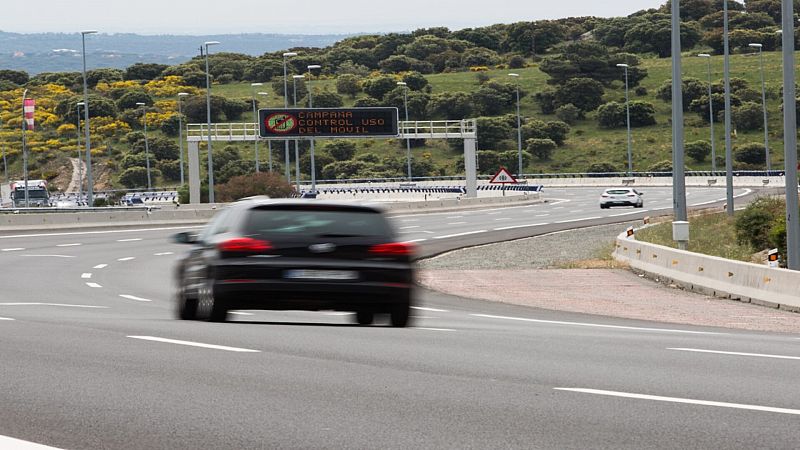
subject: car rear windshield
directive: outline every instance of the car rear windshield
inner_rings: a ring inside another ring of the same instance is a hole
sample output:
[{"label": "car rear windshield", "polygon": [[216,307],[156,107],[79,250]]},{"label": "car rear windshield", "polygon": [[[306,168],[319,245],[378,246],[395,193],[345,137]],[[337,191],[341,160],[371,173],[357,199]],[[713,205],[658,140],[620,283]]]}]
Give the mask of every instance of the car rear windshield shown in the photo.
[{"label": "car rear windshield", "polygon": [[622,189],[618,189],[616,190],[607,190],[606,192],[610,194],[627,194],[632,192],[630,190]]},{"label": "car rear windshield", "polygon": [[259,208],[251,209],[245,222],[244,234],[250,236],[259,236],[266,239],[300,236],[329,237],[391,236],[392,232],[387,221],[380,212],[361,208],[344,208],[323,206],[307,207],[290,206]]}]

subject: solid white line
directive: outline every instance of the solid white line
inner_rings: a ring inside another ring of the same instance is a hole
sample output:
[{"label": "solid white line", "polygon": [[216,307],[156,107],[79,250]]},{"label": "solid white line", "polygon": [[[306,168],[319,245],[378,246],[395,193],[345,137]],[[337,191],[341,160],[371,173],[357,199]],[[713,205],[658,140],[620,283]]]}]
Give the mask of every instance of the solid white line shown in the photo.
[{"label": "solid white line", "polygon": [[91,282],[87,282],[86,285],[92,288],[102,288],[102,286],[96,283]]},{"label": "solid white line", "polygon": [[413,327],[418,330],[435,331],[450,332],[454,332],[458,330],[446,328],[440,328],[420,327]]},{"label": "solid white line", "polygon": [[546,217],[551,215],[549,214],[537,214],[539,215],[535,215],[535,217]]},{"label": "solid white line", "polygon": [[1,251],[5,252],[18,251],[25,250],[25,248],[6,248],[1,250]]},{"label": "solid white line", "polygon": [[796,360],[800,360],[800,357],[794,356],[789,356],[769,354],[746,353],[742,352],[737,352],[717,351],[701,349],[685,348],[666,348],[669,350],[702,353],[718,354],[722,355],[743,356],[757,357],[768,358],[781,359]]},{"label": "solid white line", "polygon": [[476,231],[467,232],[461,233],[448,235],[440,236],[435,236],[432,238],[437,239],[443,239],[447,238],[456,237],[467,235],[482,233],[487,232],[487,230],[478,230]]},{"label": "solid white line", "polygon": [[538,223],[534,224],[531,224],[519,225],[494,228],[495,231],[499,231],[504,230],[519,228],[530,227],[546,225],[548,225],[548,223]]},{"label": "solid white line", "polygon": [[498,221],[512,220],[512,218],[497,218],[493,220]]},{"label": "solid white line", "polygon": [[461,215],[456,215],[458,216],[448,216],[445,218],[450,219],[455,219],[462,218],[465,216]]},{"label": "solid white line", "polygon": [[[8,318],[0,317],[0,321],[13,321],[16,320],[12,318]],[[2,443],[0,440],[0,449],[2,444]]]},{"label": "solid white line", "polygon": [[468,222],[462,221],[461,222],[457,222],[447,223],[447,225],[456,225],[465,224]]},{"label": "solid white line", "polygon": [[79,308],[98,309],[108,309],[109,307],[105,306],[83,305],[68,304],[52,303],[39,303],[41,302],[27,303],[18,302],[14,303],[0,303],[0,306],[46,306],[69,307]]},{"label": "solid white line", "polygon": [[409,243],[413,243],[426,241],[428,239],[423,238],[421,239],[417,239],[404,241],[404,242]]},{"label": "solid white line", "polygon": [[159,256],[172,255],[175,253],[173,252],[162,252],[160,253],[155,253],[154,256]]},{"label": "solid white line", "polygon": [[125,258],[120,258],[116,260],[118,261],[129,261],[135,259],[135,257],[123,257]]},{"label": "solid white line", "polygon": [[125,294],[120,294],[119,296],[126,299],[143,302],[151,302],[152,300],[147,299]]},{"label": "solid white line", "polygon": [[29,234],[18,235],[0,236],[0,239],[22,238],[39,237],[62,236],[87,235],[119,233],[141,232],[156,231],[177,230],[203,228],[200,226],[183,226],[181,227],[165,227],[141,229],[117,230],[93,231],[73,232],[51,233]]},{"label": "solid white line", "polygon": [[80,246],[83,244],[79,243],[72,243],[68,244],[59,244],[55,246],[57,247],[67,247]]},{"label": "solid white line", "polygon": [[108,266],[107,264],[100,264],[93,267],[95,269],[102,269]]},{"label": "solid white line", "polygon": [[84,279],[90,279],[92,277],[92,273],[82,273],[81,278]]},{"label": "solid white line", "polygon": [[800,410],[796,409],[781,408],[753,405],[711,401],[682,398],[657,396],[613,391],[591,389],[573,388],[554,388],[555,390],[566,391],[608,396],[658,401],[676,403],[689,404],[730,408],[766,412],[796,415],[800,415]]},{"label": "solid white line", "polygon": [[143,239],[141,238],[132,238],[130,239],[118,239],[117,242],[129,242],[140,241]]},{"label": "solid white line", "polygon": [[646,212],[649,210],[638,210],[636,211],[629,212],[623,213],[615,214],[608,216],[611,217],[616,217],[629,215]]},{"label": "solid white line", "polygon": [[591,327],[628,330],[641,331],[649,331],[675,333],[710,335],[723,335],[728,333],[689,331],[687,330],[669,329],[655,328],[640,327],[622,326],[602,324],[544,320],[514,317],[479,314],[470,314],[471,316],[485,318],[509,320],[528,322],[552,324]]},{"label": "solid white line", "polygon": [[571,213],[581,213],[584,211],[582,210],[576,210],[572,211],[568,211]]},{"label": "solid white line", "polygon": [[599,216],[595,216],[593,217],[582,218],[559,221],[554,222],[560,224],[563,223],[567,223],[583,221],[592,220],[602,218]]},{"label": "solid white line", "polygon": [[440,309],[425,307],[418,307],[412,306],[411,309],[419,310],[423,311],[436,312],[450,312],[447,310]]},{"label": "solid white line", "polygon": [[235,312],[230,312],[228,313],[234,315],[249,316],[254,316],[254,314],[252,313],[241,312],[237,312],[233,311]]},{"label": "solid white line", "polygon": [[400,230],[416,228],[420,228],[420,226],[416,225],[412,226],[408,226],[397,228]]},{"label": "solid white line", "polygon": [[56,447],[52,447],[28,441],[22,440],[0,435],[0,449],[32,450],[61,450]]},{"label": "solid white line", "polygon": [[64,258],[75,258],[76,256],[65,255],[51,254],[43,254],[39,255],[29,254],[19,255],[22,257],[43,257]]},{"label": "solid white line", "polygon": [[150,336],[126,336],[129,338],[151,341],[181,345],[229,351],[238,352],[260,353],[260,351],[256,350],[233,347],[224,346],[209,344],[187,341],[169,339]]}]

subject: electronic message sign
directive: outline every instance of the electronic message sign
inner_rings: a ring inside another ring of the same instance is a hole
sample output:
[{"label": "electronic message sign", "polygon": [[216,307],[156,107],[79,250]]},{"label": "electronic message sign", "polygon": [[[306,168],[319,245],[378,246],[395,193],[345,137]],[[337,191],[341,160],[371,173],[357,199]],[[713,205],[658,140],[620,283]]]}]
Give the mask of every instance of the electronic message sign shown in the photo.
[{"label": "electronic message sign", "polygon": [[273,138],[349,137],[398,137],[398,109],[391,107],[368,107],[366,108],[291,108],[263,109],[259,110],[259,135],[263,138]]}]

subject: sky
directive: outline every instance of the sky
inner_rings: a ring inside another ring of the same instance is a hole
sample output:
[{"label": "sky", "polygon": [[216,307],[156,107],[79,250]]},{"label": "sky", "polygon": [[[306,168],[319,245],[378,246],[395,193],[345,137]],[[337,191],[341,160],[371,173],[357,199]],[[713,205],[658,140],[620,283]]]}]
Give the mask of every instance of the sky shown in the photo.
[{"label": "sky", "polygon": [[39,0],[27,2],[7,0],[0,10],[0,31],[21,33],[66,32],[94,29],[104,33],[179,34],[189,35],[250,33],[339,34],[410,31],[422,27],[446,26],[452,30],[502,23],[583,16],[615,17],[662,5],[667,0],[569,0],[559,1],[537,0],[405,0],[401,2],[376,0],[225,0],[141,0],[131,1],[111,0]]}]

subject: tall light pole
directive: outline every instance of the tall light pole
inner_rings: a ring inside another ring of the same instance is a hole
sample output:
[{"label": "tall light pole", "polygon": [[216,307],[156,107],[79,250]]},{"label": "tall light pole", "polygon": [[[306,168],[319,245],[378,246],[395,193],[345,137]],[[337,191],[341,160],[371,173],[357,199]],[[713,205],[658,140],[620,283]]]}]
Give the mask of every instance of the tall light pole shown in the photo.
[{"label": "tall light pole", "polygon": [[93,187],[92,168],[91,153],[89,112],[88,89],[86,70],[86,61],[85,38],[87,34],[96,34],[97,30],[85,30],[80,32],[82,40],[82,56],[83,68],[82,72],[83,82],[84,104],[84,117],[85,139],[85,151],[87,170],[87,203],[89,207],[93,206]]},{"label": "tall light pole", "polygon": [[731,133],[731,107],[729,46],[728,25],[728,0],[723,0],[723,41],[724,63],[723,71],[724,87],[724,118],[726,169],[726,194],[727,214],[732,217],[734,214],[733,177],[732,173],[733,169]]},{"label": "tall light pole", "polygon": [[83,161],[81,155],[81,145],[80,140],[81,130],[80,107],[86,105],[82,102],[76,102],[77,120],[77,142],[78,170],[79,175],[78,192],[78,201],[80,202],[83,196],[82,186],[83,182]]},{"label": "tall light pole", "polygon": [[[270,172],[274,171],[273,170],[272,153],[272,140],[268,140],[268,167]],[[267,92],[258,92],[258,95],[267,96],[270,94]],[[260,123],[259,126],[260,128]]]},{"label": "tall light pole", "polygon": [[255,157],[255,169],[256,173],[260,173],[259,157],[258,140],[259,134],[258,113],[256,107],[255,87],[259,87],[263,85],[263,83],[251,83],[251,89],[253,110],[255,129],[254,149]]},{"label": "tall light pole", "polygon": [[632,177],[632,155],[631,132],[630,121],[629,98],[628,75],[628,70],[629,64],[620,63],[615,65],[624,69],[625,85],[626,118],[627,138],[627,148],[628,170],[628,175]]},{"label": "tall light pole", "polygon": [[516,84],[516,104],[517,126],[517,135],[518,157],[518,166],[517,177],[521,177],[523,168],[522,161],[522,149],[521,126],[520,101],[519,82],[519,74],[515,73],[509,73],[508,76],[515,78]]},{"label": "tall light pole", "polygon": [[207,105],[207,163],[208,179],[209,203],[215,203],[213,169],[212,143],[211,130],[211,103],[210,96],[211,86],[209,68],[209,61],[208,57],[209,53],[209,46],[221,44],[217,41],[208,41],[204,43],[205,49],[205,59],[206,79],[207,91],[206,89]]},{"label": "tall light pole", "polygon": [[[316,181],[315,158],[315,140],[312,136],[310,140],[310,144],[311,182],[312,180],[311,192],[316,195]],[[313,98],[311,86],[311,82],[313,78],[313,70],[317,69],[321,69],[321,66],[316,64],[308,65],[307,68],[309,76],[309,81],[307,85],[308,94],[309,100],[309,108],[313,108]]]},{"label": "tall light pole", "polygon": [[[295,160],[295,173],[296,189],[299,193],[300,189],[300,178],[299,161],[299,157],[298,140],[294,138]],[[305,75],[301,74],[292,76],[293,82],[293,107],[297,108],[297,81],[305,78]]]},{"label": "tall light pole", "polygon": [[179,130],[179,141],[180,163],[180,174],[181,186],[183,186],[185,182],[184,171],[184,155],[183,146],[182,127],[183,129],[182,120],[182,99],[190,94],[183,92],[178,93],[178,94]]},{"label": "tall light pole", "polygon": [[682,90],[682,85],[680,31],[680,14],[679,1],[673,1],[671,5],[671,48],[672,70],[672,87],[671,91],[672,105],[672,139],[673,161],[673,207],[674,213],[673,232],[673,238],[678,241],[679,248],[686,250],[686,241],[689,237],[685,181],[684,158],[684,136]]},{"label": "tall light pole", "polygon": [[767,108],[765,94],[765,87],[764,64],[763,59],[762,44],[758,43],[749,43],[749,47],[758,49],[760,64],[761,89],[763,117],[764,139],[766,166],[768,174],[771,169],[770,152],[769,150],[768,135]]},{"label": "tall light pole", "polygon": [[[403,87],[404,99],[405,123],[405,127],[408,127],[409,116],[408,111],[408,87],[406,82],[398,81],[397,85]],[[407,177],[410,182],[412,179],[411,156],[410,142],[410,138],[406,137],[407,161]]]},{"label": "tall light pole", "polygon": [[151,177],[150,163],[149,156],[149,146],[147,132],[146,109],[146,103],[141,102],[137,102],[136,105],[141,107],[142,111],[142,118],[144,130],[145,152],[146,159],[147,179],[147,186],[148,190],[152,190]]},{"label": "tall light pole", "polygon": [[711,76],[711,54],[698,54],[698,57],[707,58],[708,89],[709,109],[710,130],[711,150],[711,155],[712,163],[711,161],[712,177],[716,171],[716,158],[715,145],[714,122],[713,103],[712,99]]},{"label": "tall light pole", "polygon": [[[284,84],[284,107],[288,109],[288,82],[287,63],[287,59],[291,57],[297,56],[297,52],[286,52],[282,54],[283,58],[283,70],[284,74],[283,78]],[[285,143],[285,173],[287,180],[287,182],[291,182],[290,167],[289,140],[288,139],[284,141]]]},{"label": "tall light pole", "polygon": [[25,115],[25,107],[28,90],[27,88],[23,91],[22,102],[22,109],[23,113],[22,128],[22,139],[23,161],[23,174],[25,206],[27,209],[29,206],[28,167],[28,156],[26,136],[26,132],[28,127]]},{"label": "tall light pole", "polygon": [[794,16],[792,0],[782,0],[782,30],[784,30],[782,38],[783,64],[783,92],[784,146],[786,206],[787,262],[787,268],[793,270],[800,270],[800,223],[798,215],[798,203],[797,144],[796,102],[794,44]]}]

